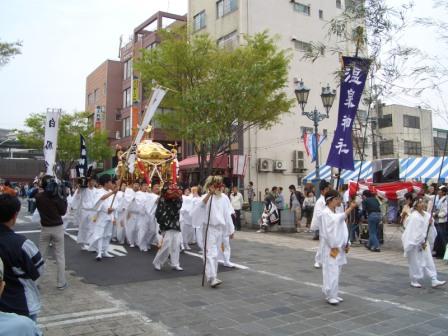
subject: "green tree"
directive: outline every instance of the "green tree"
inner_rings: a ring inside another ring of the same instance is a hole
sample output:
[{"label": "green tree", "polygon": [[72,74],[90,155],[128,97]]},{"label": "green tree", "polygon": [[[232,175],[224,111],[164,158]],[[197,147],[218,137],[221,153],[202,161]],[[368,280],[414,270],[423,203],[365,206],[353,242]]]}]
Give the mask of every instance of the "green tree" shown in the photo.
[{"label": "green tree", "polygon": [[[72,114],[67,113],[63,113],[60,118],[58,135],[57,160],[61,167],[64,179],[68,177],[70,169],[74,168],[79,158],[80,145],[79,134],[82,134],[86,140],[88,153],[90,161],[102,161],[108,159],[112,156],[113,152],[108,143],[108,135],[106,131],[95,131],[88,118],[89,113],[85,112],[77,112]],[[44,140],[46,113],[33,113],[25,121],[25,125],[30,131],[22,130],[18,131],[18,138],[21,143],[28,148],[33,149],[43,149]]]},{"label": "green tree", "polygon": [[136,69],[141,73],[147,93],[155,82],[172,90],[164,102],[164,106],[172,108],[173,112],[155,116],[172,135],[193,142],[198,158],[201,181],[210,174],[214,161],[218,154],[229,149],[231,144],[248,128],[257,127],[262,129],[269,128],[278,121],[281,114],[289,111],[293,101],[288,98],[282,89],[286,86],[288,67],[290,56],[284,51],[277,50],[274,39],[269,37],[266,32],[257,34],[251,37],[245,37],[244,45],[232,48],[220,48],[206,35],[196,35],[188,37],[185,29],[174,31],[165,31],[161,33],[162,43],[155,49],[142,51],[142,57],[136,64]]},{"label": "green tree", "polygon": [[15,55],[21,54],[22,41],[19,41],[11,43],[5,42],[0,41],[0,67],[7,64]]}]

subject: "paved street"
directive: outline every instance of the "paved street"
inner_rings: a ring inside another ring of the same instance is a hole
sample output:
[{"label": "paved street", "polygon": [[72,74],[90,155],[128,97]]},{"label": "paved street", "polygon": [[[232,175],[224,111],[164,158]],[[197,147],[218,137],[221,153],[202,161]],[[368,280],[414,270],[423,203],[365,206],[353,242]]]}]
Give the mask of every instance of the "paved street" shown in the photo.
[{"label": "paved street", "polygon": [[[402,335],[409,336],[446,335],[448,330],[448,288],[432,289],[427,282],[422,290],[409,287],[406,262],[398,248],[399,232],[393,227],[386,231],[386,243],[381,253],[372,253],[359,246],[354,246],[349,253],[349,264],[344,267],[340,285],[344,302],[336,307],[326,304],[321,293],[321,271],[312,267],[316,243],[305,234],[257,234],[253,232],[238,232],[232,244],[232,260],[243,267],[236,270],[221,273],[220,277],[224,282],[219,289],[201,288],[201,274],[178,273],[174,275],[167,271],[167,276],[155,278],[149,272],[141,278],[124,283],[95,285],[81,274],[84,270],[73,271],[73,266],[67,263],[70,287],[62,292],[55,289],[55,272],[53,261],[48,262],[47,273],[41,283],[43,306],[39,321],[46,335],[274,335]],[[131,253],[105,262],[119,265],[119,271],[133,279],[132,274],[139,271],[130,267],[140,256]],[[441,279],[448,279],[448,267],[440,261],[436,261]],[[22,216],[16,230],[30,231],[29,218]],[[194,265],[201,260],[194,256],[183,255],[180,262]],[[106,279],[116,268],[110,267],[101,271]],[[150,269],[153,256],[148,253],[146,266]],[[37,233],[27,233],[31,236]]]}]

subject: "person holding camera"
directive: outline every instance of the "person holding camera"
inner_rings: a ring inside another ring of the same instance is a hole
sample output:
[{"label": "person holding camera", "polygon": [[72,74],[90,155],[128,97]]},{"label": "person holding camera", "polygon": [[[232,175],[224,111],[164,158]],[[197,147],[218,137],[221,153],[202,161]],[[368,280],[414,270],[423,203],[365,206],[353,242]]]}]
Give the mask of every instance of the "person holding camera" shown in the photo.
[{"label": "person holding camera", "polygon": [[39,213],[41,221],[41,230],[39,247],[45,261],[48,254],[48,250],[51,242],[54,248],[57,270],[57,288],[62,290],[68,287],[65,276],[65,259],[63,217],[67,210],[67,201],[61,186],[56,181],[54,177],[46,174],[41,181],[41,186],[44,191],[35,195],[37,209]]}]

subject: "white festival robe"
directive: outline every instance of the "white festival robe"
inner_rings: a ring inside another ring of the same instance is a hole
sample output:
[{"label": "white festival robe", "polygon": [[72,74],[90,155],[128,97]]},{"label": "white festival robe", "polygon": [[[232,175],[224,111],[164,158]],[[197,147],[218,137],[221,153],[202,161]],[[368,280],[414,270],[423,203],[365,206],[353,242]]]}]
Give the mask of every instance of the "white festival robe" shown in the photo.
[{"label": "white festival robe", "polygon": [[[223,261],[224,265],[228,266],[232,265],[231,260],[230,262],[231,254],[230,237],[227,233],[223,233],[221,246],[220,246],[218,258],[219,262]],[[225,195],[228,202],[229,211],[231,212],[231,215],[235,215],[235,211],[231,203],[229,198]]]},{"label": "white festival robe", "polygon": [[137,226],[137,245],[141,251],[147,251],[150,247],[153,242],[157,227],[155,216],[156,201],[158,200],[158,195],[151,193],[144,193],[143,202],[143,216],[139,218]]},{"label": "white festival robe", "polygon": [[93,233],[95,222],[94,224],[93,219],[96,213],[95,207],[98,197],[98,195],[101,191],[101,189],[89,188],[80,188],[75,192],[71,207],[77,209],[78,219],[79,226],[78,227],[77,244],[88,244],[90,237]]},{"label": "white festival robe", "polygon": [[411,281],[417,281],[423,279],[426,274],[429,278],[436,279],[437,277],[437,273],[431,252],[437,232],[433,224],[430,227],[426,249],[422,249],[422,244],[424,243],[430,218],[430,214],[426,212],[422,215],[414,209],[408,217],[406,228],[402,235],[402,239],[404,254],[408,259],[409,267],[409,274]]},{"label": "white festival robe", "polygon": [[[323,284],[322,291],[327,299],[335,299],[338,297],[339,283],[339,278],[341,266],[347,263],[345,248],[348,242],[348,230],[345,221],[345,213],[335,213],[330,209],[327,206],[322,213],[319,233],[322,247],[322,262]],[[335,258],[330,255],[332,247],[338,249],[338,253]]]},{"label": "white festival robe", "polygon": [[124,192],[118,191],[116,196],[115,203],[116,205],[114,206],[115,210],[115,219],[116,221],[113,227],[113,231],[112,238],[115,238],[120,244],[124,244],[125,240],[125,234],[126,212],[126,201],[124,196]]},{"label": "white festival robe", "polygon": [[191,219],[192,227],[194,231],[194,239],[197,243],[198,247],[203,251],[203,245],[204,241],[203,236],[201,221],[199,218],[196,218],[192,215],[194,210],[201,200],[202,198],[199,196],[193,196],[192,199],[192,203],[189,215]]},{"label": "white festival robe", "polygon": [[[208,195],[203,195],[200,201],[196,203],[192,211],[192,217],[198,222],[194,225],[198,225],[202,228],[202,232],[204,235],[204,246],[206,246],[206,276],[209,282],[217,277],[218,265],[218,254],[221,247],[223,235],[228,236],[234,233],[234,226],[229,205],[230,202],[226,196],[221,194],[211,196],[206,204],[204,204],[203,199]],[[209,227],[207,232],[207,223],[209,214],[210,213]]]},{"label": "white festival robe", "polygon": [[[312,221],[311,220],[310,230],[315,231],[319,231],[320,233],[321,223],[321,219],[322,213],[326,207],[324,195],[320,195],[319,199],[316,202],[314,207]],[[322,260],[321,256],[322,250],[322,242],[323,241],[319,240],[319,246],[316,252],[315,259],[315,263],[320,264],[322,264]]]},{"label": "white festival robe", "polygon": [[126,210],[126,221],[125,228],[126,238],[129,245],[135,246],[137,243],[138,232],[139,222],[144,221],[145,219],[145,213],[144,204],[146,200],[146,193],[139,191],[136,192],[130,188],[127,188],[125,192]]},{"label": "white festival robe", "polygon": [[111,191],[101,189],[96,192],[97,200],[94,207],[96,211],[94,228],[89,240],[89,251],[96,251],[98,254],[107,252],[110,242],[112,236],[112,232],[114,217],[114,212],[109,214],[108,211],[111,207],[113,198],[113,194],[104,200],[100,198]]},{"label": "white festival robe", "polygon": [[189,196],[182,196],[183,201],[182,202],[182,206],[180,210],[180,225],[182,236],[182,242],[181,244],[184,249],[188,247],[189,243],[191,243],[194,239],[194,229],[192,225],[192,219],[191,214],[193,203],[193,196],[191,195]]}]

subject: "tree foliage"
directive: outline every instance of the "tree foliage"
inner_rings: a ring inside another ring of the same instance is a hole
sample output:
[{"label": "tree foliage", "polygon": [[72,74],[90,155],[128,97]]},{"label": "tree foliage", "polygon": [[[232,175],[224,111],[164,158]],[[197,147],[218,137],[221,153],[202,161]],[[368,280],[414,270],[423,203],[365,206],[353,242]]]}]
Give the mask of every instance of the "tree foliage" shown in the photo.
[{"label": "tree foliage", "polygon": [[[67,113],[63,113],[60,118],[59,125],[57,154],[56,158],[62,169],[65,178],[68,176],[70,169],[74,167],[80,155],[80,133],[84,136],[86,140],[89,159],[91,161],[102,161],[110,158],[113,153],[108,144],[108,133],[105,131],[95,131],[91,123],[88,118],[89,113],[85,112],[77,112],[72,114]],[[32,113],[25,121],[25,125],[30,131],[18,130],[18,138],[21,143],[28,148],[42,150],[44,142],[46,113]]]},{"label": "tree foliage", "polygon": [[173,135],[192,142],[198,155],[201,180],[209,174],[214,160],[219,153],[228,150],[230,146],[243,131],[251,127],[268,128],[277,122],[281,114],[289,111],[292,102],[283,91],[287,80],[289,57],[286,52],[277,50],[274,39],[268,37],[266,32],[245,38],[244,45],[232,48],[220,48],[206,35],[187,36],[186,29],[172,31],[161,32],[162,43],[155,49],[143,51],[141,59],[136,65],[136,69],[141,73],[145,88],[149,90],[155,82],[173,90],[166,98],[164,105],[172,108],[173,112],[156,116],[163,126]]},{"label": "tree foliage", "polygon": [[11,42],[13,43],[4,42],[0,41],[0,67],[7,64],[14,56],[21,54],[22,41],[21,43],[21,41]]}]

